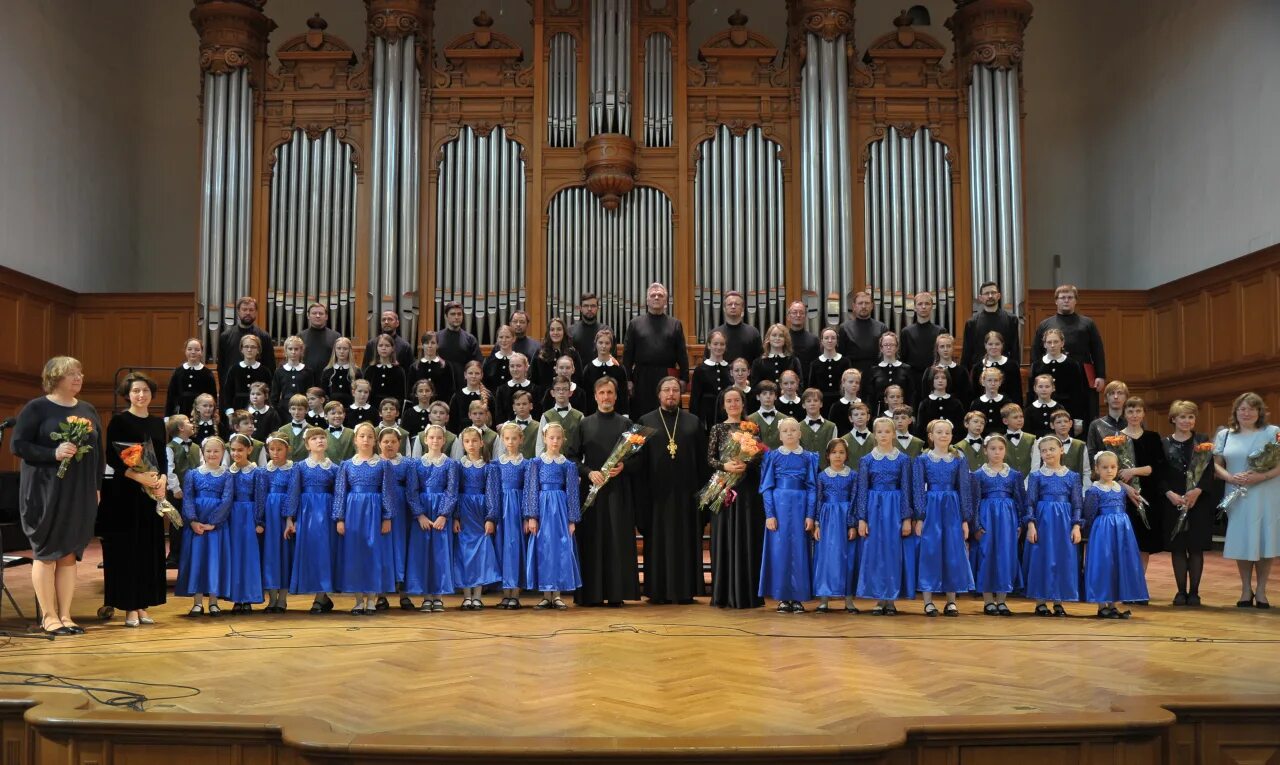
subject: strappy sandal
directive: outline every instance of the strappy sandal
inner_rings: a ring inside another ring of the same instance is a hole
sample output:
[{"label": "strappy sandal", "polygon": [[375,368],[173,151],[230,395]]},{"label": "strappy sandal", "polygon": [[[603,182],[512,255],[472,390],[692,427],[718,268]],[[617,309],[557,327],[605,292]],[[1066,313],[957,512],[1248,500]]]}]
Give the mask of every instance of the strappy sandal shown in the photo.
[{"label": "strappy sandal", "polygon": [[806,608],[802,603],[798,601],[791,601],[791,613],[806,613]]},{"label": "strappy sandal", "polygon": [[959,612],[956,602],[949,602],[944,606],[943,613],[944,617],[959,617]]},{"label": "strappy sandal", "polygon": [[518,610],[523,608],[522,604],[518,598],[511,598],[506,609],[511,610]]},{"label": "strappy sandal", "polygon": [[210,617],[219,617],[221,614],[221,608],[217,605],[210,605],[207,612]]},{"label": "strappy sandal", "polygon": [[1056,617],[1067,617],[1068,615],[1064,607],[1060,604],[1055,604],[1053,607],[1053,615]]},{"label": "strappy sandal", "polygon": [[997,609],[999,616],[1012,616],[1013,612],[1009,609],[1006,603],[997,603]]},{"label": "strappy sandal", "polygon": [[785,601],[780,601],[776,608],[776,613],[790,613],[791,609],[790,604]]},{"label": "strappy sandal", "polygon": [[532,607],[535,610],[545,610],[549,609],[553,607],[552,601],[548,599],[544,598]]},{"label": "strappy sandal", "polygon": [[826,604],[820,604],[814,609],[815,613],[826,614],[830,612],[829,606]]},{"label": "strappy sandal", "polygon": [[848,614],[859,614],[860,610],[855,606],[845,606],[845,612]]},{"label": "strappy sandal", "polygon": [[875,605],[870,612],[871,615],[876,616],[882,616],[886,615],[885,607],[881,605]]},{"label": "strappy sandal", "polygon": [[555,598],[553,601],[553,607],[557,610],[567,610],[568,606],[561,598]]},{"label": "strappy sandal", "polygon": [[406,596],[402,596],[399,601],[399,605],[402,610],[410,611],[415,610],[415,606],[410,598]]},{"label": "strappy sandal", "polygon": [[468,598],[464,598],[460,606],[460,610],[464,610],[468,611],[473,610],[473,603],[472,599]]},{"label": "strappy sandal", "polygon": [[887,616],[894,616],[898,615],[898,610],[895,605],[890,604],[890,605],[885,606],[884,613]]},{"label": "strappy sandal", "polygon": [[983,611],[984,615],[993,616],[999,616],[999,609],[997,604],[993,602],[989,602],[984,605]]},{"label": "strappy sandal", "polygon": [[1041,603],[1036,605],[1034,612],[1036,616],[1045,617],[1052,617],[1052,612],[1046,604]]},{"label": "strappy sandal", "polygon": [[445,608],[442,600],[438,599],[433,599],[431,602],[431,612],[443,612]]},{"label": "strappy sandal", "polygon": [[432,611],[432,602],[428,599],[424,599],[424,600],[421,606],[416,609],[420,612],[429,613]]},{"label": "strappy sandal", "polygon": [[924,604],[923,612],[928,617],[936,617],[939,615],[939,611],[935,605],[931,602]]},{"label": "strappy sandal", "polygon": [[1106,606],[1099,606],[1097,613],[1097,618],[1104,619],[1113,618],[1114,609]]}]

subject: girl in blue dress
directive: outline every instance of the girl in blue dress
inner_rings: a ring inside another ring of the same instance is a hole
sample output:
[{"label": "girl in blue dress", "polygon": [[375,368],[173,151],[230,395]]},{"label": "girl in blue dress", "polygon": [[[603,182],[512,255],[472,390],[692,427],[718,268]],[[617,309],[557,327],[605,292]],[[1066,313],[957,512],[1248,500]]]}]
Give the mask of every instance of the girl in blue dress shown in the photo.
[{"label": "girl in blue dress", "polygon": [[426,452],[411,463],[413,468],[408,497],[414,518],[409,527],[405,585],[406,593],[423,596],[420,612],[443,612],[442,596],[455,590],[452,562],[452,520],[458,492],[458,464],[446,455],[446,431],[441,424],[431,424],[424,432],[421,440]]},{"label": "girl in blue dress", "polygon": [[917,587],[923,594],[925,616],[935,617],[940,613],[933,603],[933,593],[944,591],[947,601],[941,614],[950,617],[960,616],[955,593],[972,591],[974,583],[966,545],[974,515],[974,504],[971,493],[971,483],[966,459],[951,450],[952,423],[944,418],[929,422],[926,432],[932,448],[918,457],[913,472],[913,504],[915,508],[915,534],[918,538]]},{"label": "girl in blue dress", "polygon": [[1087,601],[1099,604],[1097,616],[1101,618],[1122,619],[1129,618],[1130,610],[1120,611],[1115,607],[1117,602],[1147,601],[1149,597],[1139,546],[1126,510],[1127,494],[1121,484],[1116,481],[1119,470],[1118,456],[1111,451],[1102,451],[1095,456],[1093,462],[1099,479],[1084,493],[1083,514],[1088,530],[1088,553],[1085,559],[1085,592]]},{"label": "girl in blue dress", "polygon": [[911,534],[912,511],[910,501],[911,459],[896,448],[894,422],[885,416],[873,421],[873,435],[876,444],[872,451],[861,459],[857,473],[855,505],[859,536],[863,539],[858,559],[859,565],[856,593],[859,597],[877,600],[877,604],[871,612],[875,615],[895,615],[897,611],[894,600],[902,595],[904,582],[904,538]]},{"label": "girl in blue dress", "polygon": [[485,606],[479,597],[484,586],[501,580],[494,541],[498,516],[490,513],[485,497],[492,466],[487,463],[482,431],[475,426],[467,426],[460,435],[463,452],[458,484],[459,490],[454,523],[453,572],[455,585],[463,590],[462,610],[480,610]]},{"label": "girl in blue dress", "polygon": [[361,423],[356,426],[353,438],[356,454],[338,468],[335,483],[332,516],[339,539],[334,583],[337,590],[356,595],[351,615],[370,615],[376,613],[375,599],[380,592],[395,591],[393,563],[384,552],[383,536],[390,534],[392,510],[390,503],[392,477],[387,468],[387,463],[374,453],[378,435],[374,426],[368,423]]},{"label": "girl in blue dress", "polygon": [[183,500],[182,515],[186,523],[179,572],[175,586],[175,596],[193,596],[193,604],[188,616],[198,616],[204,613],[204,598],[209,598],[209,616],[220,615],[217,599],[227,582],[228,535],[223,527],[230,512],[233,488],[230,474],[222,465],[225,449],[223,441],[216,436],[210,436],[201,443],[202,463],[198,468],[188,471],[183,480]]},{"label": "girl in blue dress", "polygon": [[[1023,561],[1025,596],[1037,600],[1035,612],[1038,616],[1067,616],[1062,602],[1079,601],[1079,579],[1078,548],[1081,538],[1082,507],[1081,476],[1061,465],[1061,443],[1056,436],[1051,435],[1040,439],[1036,444],[1041,457],[1041,467],[1030,474],[1027,482],[1025,523],[1027,530]],[[1046,604],[1053,600],[1052,613]]]},{"label": "girl in blue dress", "polygon": [[[414,610],[414,606],[404,589],[406,566],[408,525],[411,521],[412,512],[407,498],[411,491],[409,483],[414,472],[411,460],[403,456],[402,449],[403,434],[397,427],[380,428],[378,435],[378,447],[380,456],[385,463],[391,479],[388,485],[388,503],[391,509],[391,532],[381,538],[383,560],[390,561],[395,583],[395,591],[401,594],[399,605],[402,610]],[[387,610],[388,604],[386,596],[379,596],[375,608],[379,610]]]},{"label": "girl in blue dress", "polygon": [[815,610],[819,613],[828,613],[830,597],[844,597],[846,613],[858,613],[853,601],[858,544],[853,507],[856,473],[848,465],[848,447],[844,440],[837,438],[828,443],[825,450],[828,467],[818,473],[816,480],[816,497],[817,513],[813,530],[813,594],[819,598],[820,604]]},{"label": "girl in blue dress", "polygon": [[977,511],[973,530],[976,547],[975,588],[983,594],[985,615],[1011,616],[1012,612],[1006,604],[1007,595],[1022,588],[1022,573],[1018,560],[1018,542],[1021,531],[1022,508],[1026,506],[1023,475],[1006,464],[1007,442],[1003,435],[993,434],[984,440],[986,463],[972,472],[973,494],[977,502]]},{"label": "girl in blue dress", "polygon": [[800,425],[794,418],[785,417],[779,422],[778,431],[782,446],[765,454],[761,470],[760,491],[764,503],[766,532],[758,594],[776,599],[778,613],[801,613],[805,611],[802,601],[810,599],[812,592],[808,533],[813,530],[816,507],[816,481],[818,454],[804,451],[800,443]]},{"label": "girl in blue dress", "polygon": [[300,493],[294,516],[289,517],[286,534],[296,539],[289,590],[291,594],[314,593],[315,597],[309,613],[316,614],[332,611],[333,602],[327,593],[334,590],[333,575],[338,544],[336,530],[331,518],[337,468],[326,456],[328,441],[327,430],[311,426],[302,433],[309,456],[293,468],[299,472]]},{"label": "girl in blue dress", "polygon": [[541,434],[545,448],[541,455],[529,461],[524,496],[524,511],[528,540],[525,568],[525,587],[541,592],[543,597],[534,608],[564,610],[568,607],[561,598],[561,592],[576,590],[582,585],[574,537],[577,524],[581,519],[578,471],[575,463],[563,456],[564,428],[559,422],[545,424]]},{"label": "girl in blue dress", "polygon": [[262,584],[268,595],[268,606],[263,610],[267,613],[284,613],[287,608],[287,596],[293,557],[294,541],[290,535],[286,535],[286,519],[295,515],[301,489],[300,476],[289,456],[289,442],[278,435],[272,434],[266,440],[265,446],[269,459],[265,468],[255,472],[260,484],[257,491],[256,523],[263,528],[262,541]]},{"label": "girl in blue dress", "polygon": [[227,586],[222,596],[233,601],[232,614],[251,613],[253,603],[259,603],[263,600],[259,536],[265,529],[257,521],[257,491],[259,483],[258,468],[250,459],[253,448],[252,438],[238,433],[231,436],[228,443],[231,460],[229,470],[233,487],[233,499],[226,527],[228,537]]},{"label": "girl in blue dress", "polygon": [[503,591],[503,597],[497,608],[514,610],[521,608],[519,597],[524,581],[525,553],[524,516],[524,498],[527,472],[531,464],[522,455],[524,433],[516,422],[508,422],[500,427],[499,434],[504,453],[499,456],[492,472],[491,483],[486,493],[486,500],[491,505],[489,515],[498,518],[495,542]]}]

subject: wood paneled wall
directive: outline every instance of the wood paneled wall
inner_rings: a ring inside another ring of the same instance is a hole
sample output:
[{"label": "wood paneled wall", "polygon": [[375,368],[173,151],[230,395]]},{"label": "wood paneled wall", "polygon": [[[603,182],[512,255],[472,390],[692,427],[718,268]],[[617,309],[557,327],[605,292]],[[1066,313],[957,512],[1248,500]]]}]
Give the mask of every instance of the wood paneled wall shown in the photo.
[{"label": "wood paneled wall", "polygon": [[[182,348],[194,325],[192,293],[79,294],[0,266],[0,419],[15,415],[28,400],[41,394],[40,379],[45,361],[55,355],[72,355],[82,362],[86,376],[82,397],[96,406],[105,418],[112,405],[116,372],[120,367],[157,367],[153,374],[161,390],[156,403],[161,404],[169,371],[182,360]],[[14,470],[17,466],[8,447],[0,452],[0,470]]]}]

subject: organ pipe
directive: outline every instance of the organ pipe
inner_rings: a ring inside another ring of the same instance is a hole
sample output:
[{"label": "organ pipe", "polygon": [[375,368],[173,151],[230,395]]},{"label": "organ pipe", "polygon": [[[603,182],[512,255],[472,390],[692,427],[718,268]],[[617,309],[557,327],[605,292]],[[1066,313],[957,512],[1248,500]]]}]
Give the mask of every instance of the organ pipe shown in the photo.
[{"label": "organ pipe", "polygon": [[550,64],[548,78],[548,144],[554,148],[569,148],[575,146],[577,123],[577,40],[569,33],[558,33],[551,38],[550,49]]},{"label": "organ pipe", "polygon": [[654,33],[646,37],[644,77],[645,89],[643,122],[644,126],[645,145],[652,147],[671,147],[673,127],[671,49],[671,40],[666,34]]},{"label": "organ pipe", "polygon": [[589,108],[591,135],[606,133],[631,134],[630,72],[631,68],[630,38],[631,34],[631,0],[592,0],[591,7],[590,67],[591,77]]},{"label": "organ pipe", "polygon": [[650,283],[657,281],[671,288],[673,269],[672,205],[664,192],[650,187],[638,187],[622,197],[617,211],[606,211],[595,196],[584,187],[570,187],[553,196],[548,209],[546,289],[548,316],[569,317],[573,315],[581,292],[594,291],[600,298],[600,322],[614,328],[621,343],[628,323],[644,308],[643,298]]},{"label": "organ pipe", "polygon": [[1022,312],[1021,297],[1026,286],[1023,265],[1023,220],[1021,208],[1021,153],[1017,70],[976,64],[973,68],[968,92],[970,104],[969,145],[972,159],[970,174],[972,217],[973,280],[975,285],[990,280],[996,281],[1013,301],[1005,307],[1019,316]]}]

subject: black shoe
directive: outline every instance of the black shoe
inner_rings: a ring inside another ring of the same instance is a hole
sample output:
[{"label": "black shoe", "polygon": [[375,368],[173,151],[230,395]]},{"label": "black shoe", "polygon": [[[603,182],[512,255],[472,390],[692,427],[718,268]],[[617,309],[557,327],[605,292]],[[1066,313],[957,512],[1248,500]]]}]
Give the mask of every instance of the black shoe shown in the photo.
[{"label": "black shoe", "polygon": [[216,604],[214,605],[210,605],[207,612],[210,617],[219,617],[221,614],[221,608]]},{"label": "black shoe", "polygon": [[830,612],[829,605],[824,603],[819,605],[815,608],[815,613],[826,614]]},{"label": "black shoe", "polygon": [[791,613],[806,613],[806,608],[802,603],[798,601],[791,601]]},{"label": "black shoe", "polygon": [[611,608],[619,608],[624,605],[623,601],[608,601],[606,605]]},{"label": "black shoe", "polygon": [[939,612],[935,604],[929,602],[924,605],[923,612],[928,617],[938,617]]},{"label": "black shoe", "polygon": [[1237,602],[1236,607],[1241,608],[1252,608],[1254,603],[1252,595],[1247,599],[1244,599]]},{"label": "black shoe", "polygon": [[1006,603],[997,603],[997,610],[1000,616],[1012,616],[1013,614],[1011,610],[1008,607]]},{"label": "black shoe", "polygon": [[1041,603],[1036,605],[1034,612],[1036,616],[1049,617],[1053,615],[1052,612],[1046,604]]},{"label": "black shoe", "polygon": [[1182,592],[1178,592],[1175,596],[1172,602],[1172,606],[1183,606],[1187,605],[1187,597],[1186,593]]},{"label": "black shoe", "polygon": [[323,612],[327,613],[332,611],[335,606],[334,601],[326,595],[325,599],[321,605]]},{"label": "black shoe", "polygon": [[791,613],[791,607],[789,603],[785,601],[779,601],[776,611],[779,613]]},{"label": "black shoe", "polygon": [[887,616],[894,616],[898,615],[898,611],[895,605],[890,604],[890,605],[885,606],[884,613]]},{"label": "black shoe", "polygon": [[943,615],[947,617],[959,617],[958,605],[954,602],[949,602],[944,606]]},{"label": "black shoe", "polygon": [[402,596],[399,601],[399,605],[402,610],[411,611],[416,609],[411,599],[406,596]]},{"label": "black shoe", "polygon": [[553,607],[557,610],[567,610],[568,606],[561,598],[555,598],[553,601]]},{"label": "black shoe", "polygon": [[1254,607],[1258,609],[1269,609],[1271,606],[1268,601],[1259,600],[1255,598],[1254,603]]},{"label": "black shoe", "polygon": [[204,615],[204,609],[202,605],[194,605],[190,610],[187,615],[189,617],[198,617]]},{"label": "black shoe", "polygon": [[881,605],[876,605],[870,612],[871,615],[878,616],[882,616],[886,615],[885,607]]},{"label": "black shoe", "polygon": [[855,606],[846,606],[844,611],[848,614],[859,614],[860,610]]},{"label": "black shoe", "polygon": [[318,603],[313,603],[309,610],[309,614],[317,615],[325,613],[324,604],[316,602]]},{"label": "black shoe", "polygon": [[518,598],[510,598],[507,608],[509,610],[518,610],[523,608]]},{"label": "black shoe", "polygon": [[1103,606],[1099,606],[1097,613],[1097,618],[1104,619],[1112,618],[1112,614],[1114,611],[1114,609],[1109,607]]},{"label": "black shoe", "polygon": [[551,600],[544,598],[532,607],[535,610],[544,610],[551,609],[553,605]]},{"label": "black shoe", "polygon": [[1060,604],[1055,604],[1053,607],[1053,615],[1056,617],[1064,617],[1068,616],[1067,612],[1066,612],[1064,607]]},{"label": "black shoe", "polygon": [[387,598],[384,596],[379,596],[376,601],[375,607],[374,607],[376,611],[382,611],[389,610],[389,604]]},{"label": "black shoe", "polygon": [[1187,601],[1187,607],[1197,607],[1201,605],[1201,599],[1199,595],[1194,593],[1190,593],[1192,594],[1188,594]]},{"label": "black shoe", "polygon": [[984,615],[995,616],[999,616],[999,609],[997,604],[993,602],[989,602],[984,605],[983,611]]}]

